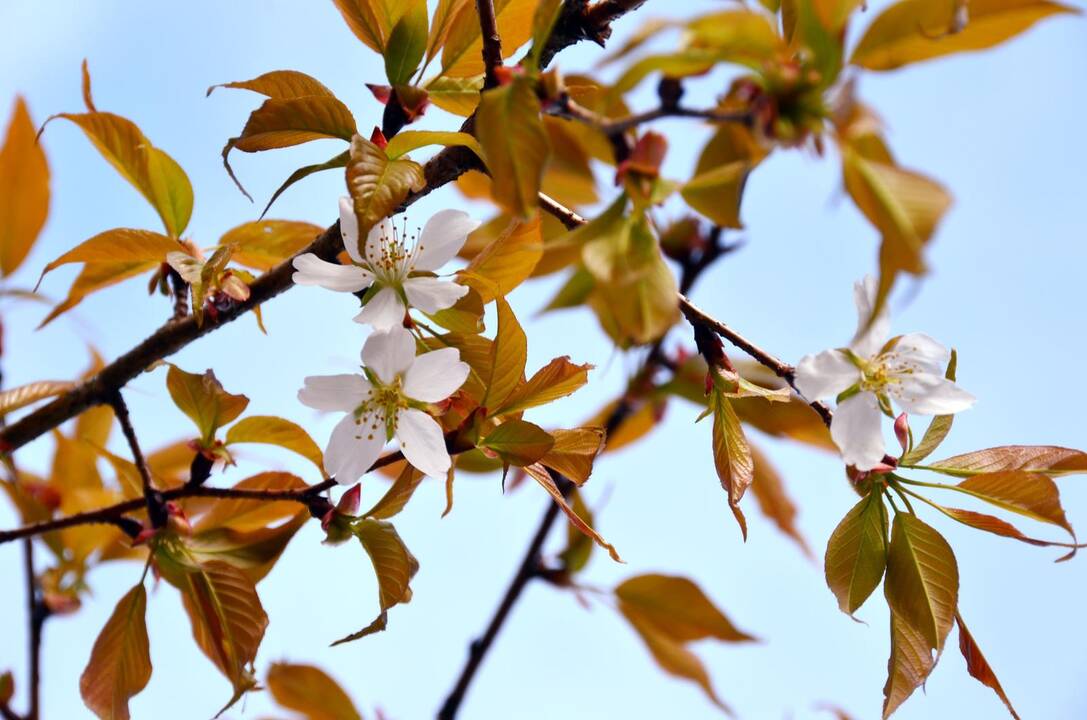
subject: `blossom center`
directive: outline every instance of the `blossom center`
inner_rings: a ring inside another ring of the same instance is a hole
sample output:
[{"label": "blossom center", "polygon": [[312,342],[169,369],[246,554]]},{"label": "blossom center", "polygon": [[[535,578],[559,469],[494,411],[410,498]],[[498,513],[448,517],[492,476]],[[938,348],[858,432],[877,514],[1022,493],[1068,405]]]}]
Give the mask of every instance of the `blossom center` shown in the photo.
[{"label": "blossom center", "polygon": [[398,375],[390,385],[372,381],[372,387],[360,405],[355,409],[354,414],[361,429],[368,433],[368,439],[373,439],[373,434],[378,431],[379,427],[384,426],[386,441],[390,441],[395,433],[399,411],[408,407],[408,400],[402,391],[402,382]]},{"label": "blossom center", "polygon": [[863,364],[860,390],[877,394],[885,392],[893,386],[901,385],[904,378],[919,371],[920,367],[917,363],[897,352],[891,351],[882,354]]},{"label": "blossom center", "polygon": [[408,234],[406,219],[400,231],[391,223],[379,226],[382,230],[379,237],[368,239],[364,254],[368,268],[380,283],[388,286],[399,287],[414,269],[419,254],[423,249],[423,245],[418,243],[418,234]]}]

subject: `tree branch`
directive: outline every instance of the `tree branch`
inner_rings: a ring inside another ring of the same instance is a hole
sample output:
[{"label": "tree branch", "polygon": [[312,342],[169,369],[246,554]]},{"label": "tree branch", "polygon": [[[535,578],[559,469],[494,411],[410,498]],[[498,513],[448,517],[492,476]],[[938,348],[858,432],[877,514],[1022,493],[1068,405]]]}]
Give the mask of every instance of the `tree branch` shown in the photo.
[{"label": "tree branch", "polygon": [[26,582],[28,622],[28,653],[29,671],[28,708],[25,720],[38,720],[40,716],[41,654],[42,639],[44,623],[49,614],[48,608],[43,603],[36,577],[34,558],[33,540],[28,537],[23,541]]},{"label": "tree branch", "polygon": [[503,65],[501,45],[501,40],[498,28],[493,0],[476,0],[477,11],[479,16],[482,41],[482,56],[485,68],[484,90],[499,86],[499,81],[496,69]]}]

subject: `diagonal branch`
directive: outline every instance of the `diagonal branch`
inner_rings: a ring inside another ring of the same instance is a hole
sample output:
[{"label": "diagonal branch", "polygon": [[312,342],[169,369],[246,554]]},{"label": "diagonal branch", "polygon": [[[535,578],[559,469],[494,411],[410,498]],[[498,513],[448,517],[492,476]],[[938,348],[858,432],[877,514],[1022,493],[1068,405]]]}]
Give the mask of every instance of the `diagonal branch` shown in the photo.
[{"label": "diagonal branch", "polygon": [[153,486],[149,468],[138,441],[129,413],[128,408],[119,390],[112,393],[109,402],[114,411],[130,449],[134,463],[141,478],[143,494],[149,519],[153,528],[159,528],[166,524],[167,518],[166,510],[162,495]]}]

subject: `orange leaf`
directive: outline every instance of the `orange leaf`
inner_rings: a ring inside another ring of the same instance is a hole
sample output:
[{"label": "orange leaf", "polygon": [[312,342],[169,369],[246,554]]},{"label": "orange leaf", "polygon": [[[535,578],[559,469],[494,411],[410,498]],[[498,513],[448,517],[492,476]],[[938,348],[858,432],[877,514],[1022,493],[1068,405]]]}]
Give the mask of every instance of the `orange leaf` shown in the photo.
[{"label": "orange leaf", "polygon": [[146,687],[152,672],[145,618],[146,610],[146,590],[141,582],[122,597],[95,641],[88,664],[80,679],[80,692],[87,707],[104,720],[129,720],[128,701]]},{"label": "orange leaf", "polygon": [[0,149],[0,276],[9,276],[20,266],[32,247],[46,221],[50,200],[50,172],[43,149],[36,139],[35,128],[23,96],[17,96],[3,145]]}]

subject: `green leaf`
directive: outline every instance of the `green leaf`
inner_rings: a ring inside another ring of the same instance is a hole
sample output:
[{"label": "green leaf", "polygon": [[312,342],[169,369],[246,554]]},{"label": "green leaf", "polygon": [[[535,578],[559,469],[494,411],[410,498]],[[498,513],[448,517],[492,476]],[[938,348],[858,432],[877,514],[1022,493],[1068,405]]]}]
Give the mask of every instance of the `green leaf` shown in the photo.
[{"label": "green leaf", "polygon": [[430,145],[455,146],[461,146],[469,148],[482,159],[483,153],[476,139],[472,135],[463,132],[433,131],[420,130],[416,131],[407,130],[400,132],[389,140],[385,152],[390,159],[396,159],[416,149]]},{"label": "green leaf", "polygon": [[[593,546],[593,541],[574,526],[568,523],[567,528],[566,547],[558,556],[564,570],[571,574],[579,572],[588,564]],[[572,511],[581,518],[585,524],[592,526],[594,522],[593,514],[585,504],[581,494],[575,488],[570,495],[570,503]]]},{"label": "green leaf", "polygon": [[36,140],[36,131],[24,98],[17,95],[0,154],[0,276],[10,276],[22,263],[30,251],[47,219],[50,201],[50,173],[43,147]]},{"label": "green leaf", "polygon": [[429,63],[441,48],[445,41],[454,18],[465,6],[471,5],[472,0],[439,0],[433,16],[429,32],[425,59]]},{"label": "green leaf", "polygon": [[539,0],[533,16],[532,27],[532,44],[530,50],[523,63],[530,72],[538,70],[540,56],[552,33],[554,28],[562,13],[564,5],[564,0]]},{"label": "green leaf", "polygon": [[152,669],[145,618],[147,596],[142,581],[122,597],[96,639],[86,668],[80,678],[80,692],[85,704],[102,720],[126,720],[130,717],[128,705],[129,700],[145,688],[151,677]]},{"label": "green leaf", "polygon": [[853,51],[850,63],[872,70],[890,70],[909,64],[960,52],[981,50],[1001,43],[1023,32],[1044,18],[1058,14],[1080,14],[1080,9],[1046,0],[970,0],[969,4],[936,0],[902,0],[888,7],[871,23]]},{"label": "green leaf", "polygon": [[489,449],[498,454],[504,461],[516,466],[521,467],[537,462],[551,449],[555,441],[551,435],[535,424],[514,418],[504,422],[493,430],[478,443],[478,447]]},{"label": "green leaf", "polygon": [[384,54],[386,73],[390,84],[395,85],[409,83],[423,56],[426,48],[428,32],[427,4],[425,0],[406,0],[404,12],[392,29]]},{"label": "green leaf", "polygon": [[218,428],[232,421],[242,413],[250,401],[243,395],[236,395],[226,392],[210,369],[201,375],[186,372],[171,364],[167,376],[167,388],[176,406],[194,422],[205,444],[211,443]]},{"label": "green leaf", "polygon": [[878,585],[883,576],[887,561],[887,512],[878,493],[872,493],[860,501],[849,511],[830,536],[825,555],[825,575],[827,584],[838,600],[840,609],[851,616],[860,608]]},{"label": "green leaf", "polygon": [[311,437],[302,427],[291,421],[273,416],[251,416],[241,420],[228,429],[225,439],[227,445],[234,443],[259,443],[276,445],[296,453],[313,463],[323,475],[323,455],[319,447]]},{"label": "green leaf", "polygon": [[376,52],[384,54],[390,40],[392,30],[402,15],[408,8],[408,3],[397,0],[333,0],[348,26],[358,39]]},{"label": "green leaf", "polygon": [[498,327],[496,336],[490,350],[490,369],[482,378],[486,389],[481,405],[485,408],[500,407],[518,384],[522,381],[527,358],[527,338],[512,309],[503,296],[497,296],[496,301]]},{"label": "green leaf", "polygon": [[272,664],[267,675],[267,686],[276,702],[284,708],[301,713],[308,720],[363,720],[350,698],[338,683],[321,670],[313,666],[278,662]]},{"label": "green leaf", "polygon": [[493,180],[492,191],[496,202],[513,216],[526,217],[535,212],[546,163],[550,152],[549,143],[540,115],[540,103],[531,80],[525,76],[517,76],[507,85],[485,91],[482,95],[476,114],[475,132],[483,151],[485,163]]},{"label": "green leaf", "polygon": [[381,148],[357,134],[352,141],[350,161],[347,167],[347,185],[354,204],[354,210],[359,222],[359,238],[362,243],[371,228],[394,211],[412,191],[419,192],[426,184],[422,166],[406,158],[390,160]]},{"label": "green leaf", "polygon": [[167,233],[174,238],[179,237],[187,227],[193,209],[193,191],[190,181],[180,166],[166,153],[152,145],[136,125],[126,118],[106,112],[91,112],[80,114],[58,113],[47,120],[46,125],[57,117],[71,121],[81,129],[110,164],[143,195],[160,216]]},{"label": "green leaf", "polygon": [[956,560],[950,546],[940,534],[913,515],[899,512],[894,519],[887,559],[886,577],[884,586],[887,602],[896,617],[923,640],[926,648],[941,652],[953,622],[957,606],[959,578]]}]

